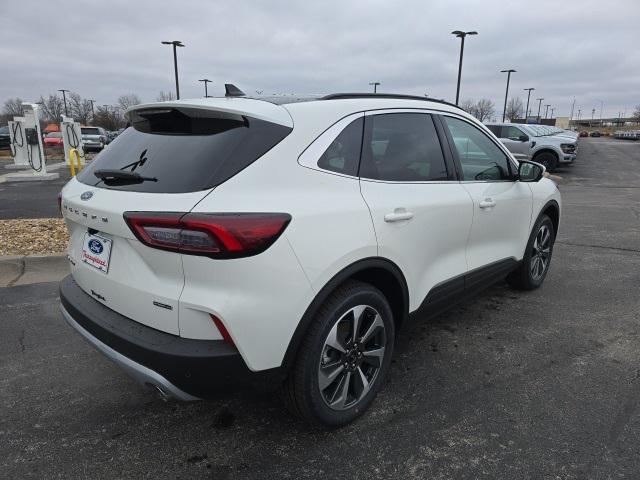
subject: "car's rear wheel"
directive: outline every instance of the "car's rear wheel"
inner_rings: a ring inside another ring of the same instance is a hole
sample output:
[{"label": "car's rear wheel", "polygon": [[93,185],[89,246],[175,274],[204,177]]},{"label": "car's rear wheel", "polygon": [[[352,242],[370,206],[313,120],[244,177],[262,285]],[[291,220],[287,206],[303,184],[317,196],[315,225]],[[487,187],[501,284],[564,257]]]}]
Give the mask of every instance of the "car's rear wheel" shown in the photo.
[{"label": "car's rear wheel", "polygon": [[300,348],[295,363],[283,388],[283,397],[289,410],[306,421],[328,427],[339,427],[352,421],[363,413],[371,404],[378,392],[386,376],[392,356],[395,336],[394,324],[391,309],[384,295],[376,288],[366,283],[353,281],[346,284],[335,291],[318,311]]},{"label": "car's rear wheel", "polygon": [[558,164],[558,160],[557,156],[553,153],[549,152],[542,152],[534,157],[533,160],[541,164],[545,167],[547,171],[552,171],[556,169]]},{"label": "car's rear wheel", "polygon": [[536,223],[528,242],[523,260],[520,266],[507,277],[507,282],[516,289],[529,290],[535,289],[541,286],[549,270],[555,239],[555,232],[553,224],[549,216],[542,214]]}]

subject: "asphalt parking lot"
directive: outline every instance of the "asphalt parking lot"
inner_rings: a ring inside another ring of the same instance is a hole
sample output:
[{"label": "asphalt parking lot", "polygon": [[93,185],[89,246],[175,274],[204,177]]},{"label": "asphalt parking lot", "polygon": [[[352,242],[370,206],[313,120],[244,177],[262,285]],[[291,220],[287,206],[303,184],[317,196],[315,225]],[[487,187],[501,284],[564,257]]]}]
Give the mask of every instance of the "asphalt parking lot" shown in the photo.
[{"label": "asphalt parking lot", "polygon": [[515,292],[502,283],[434,320],[412,324],[401,333],[390,378],[368,414],[350,426],[334,432],[315,431],[284,413],[275,398],[253,395],[233,395],[214,401],[191,403],[165,402],[133,382],[68,327],[57,310],[57,284],[45,282],[0,290],[0,478],[282,478],[577,479],[640,478],[640,142],[582,138],[578,163],[562,170],[563,218],[550,272],[542,289],[529,293]]}]

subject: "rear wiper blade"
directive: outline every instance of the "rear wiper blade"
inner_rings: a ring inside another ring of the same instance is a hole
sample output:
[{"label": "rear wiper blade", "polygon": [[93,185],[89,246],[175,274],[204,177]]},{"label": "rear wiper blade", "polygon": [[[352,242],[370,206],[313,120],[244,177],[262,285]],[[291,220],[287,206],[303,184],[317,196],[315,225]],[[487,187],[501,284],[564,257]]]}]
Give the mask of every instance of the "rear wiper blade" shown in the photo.
[{"label": "rear wiper blade", "polygon": [[148,181],[156,182],[159,180],[155,177],[147,177],[143,176],[138,173],[116,169],[99,169],[94,172],[94,175],[107,183],[141,183]]}]

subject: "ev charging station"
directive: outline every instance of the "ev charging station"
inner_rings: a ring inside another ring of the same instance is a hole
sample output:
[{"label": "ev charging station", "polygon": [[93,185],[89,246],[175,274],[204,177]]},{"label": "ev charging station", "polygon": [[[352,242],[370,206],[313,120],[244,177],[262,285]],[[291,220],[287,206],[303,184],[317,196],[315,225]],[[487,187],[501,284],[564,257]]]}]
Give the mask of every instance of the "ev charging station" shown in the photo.
[{"label": "ev charging station", "polygon": [[47,173],[42,137],[38,116],[38,105],[30,103],[23,103],[23,117],[14,117],[14,120],[9,122],[11,152],[14,159],[14,164],[16,168],[23,168],[22,172],[8,174],[4,177],[9,181],[51,180],[59,177],[58,173]]},{"label": "ev charging station", "polygon": [[71,149],[76,149],[79,157],[81,166],[85,166],[85,158],[81,134],[81,127],[79,122],[75,122],[73,118],[62,115],[61,129],[63,137],[64,153],[65,161],[67,165],[70,165],[73,161],[70,154]]}]

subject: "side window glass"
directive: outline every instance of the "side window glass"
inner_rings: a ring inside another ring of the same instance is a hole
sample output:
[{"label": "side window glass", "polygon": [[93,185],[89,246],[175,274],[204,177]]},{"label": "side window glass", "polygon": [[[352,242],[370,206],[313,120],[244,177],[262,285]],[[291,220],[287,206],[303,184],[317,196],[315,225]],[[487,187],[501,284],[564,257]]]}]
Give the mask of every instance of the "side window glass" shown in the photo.
[{"label": "side window glass", "polygon": [[498,125],[487,125],[487,127],[495,136],[499,138],[503,138],[502,133],[502,127]]},{"label": "side window glass", "polygon": [[519,140],[522,135],[524,135],[524,131],[523,133],[519,128],[511,126],[505,126],[507,127],[502,127],[506,130],[506,134],[504,138],[507,138],[511,140]]},{"label": "side window glass", "polygon": [[447,172],[440,142],[432,119],[429,114],[409,113],[390,113],[370,116],[366,117],[367,126],[363,148],[360,176],[366,178],[390,181],[440,181],[448,179]]},{"label": "side window glass", "polygon": [[506,156],[490,139],[486,134],[469,123],[453,117],[443,116],[445,122],[453,139],[456,152],[462,167],[464,181],[480,181],[503,180],[511,179],[511,174],[509,162]]},{"label": "side window glass", "polygon": [[358,118],[348,125],[329,146],[320,158],[317,164],[319,168],[347,175],[353,176],[357,175],[362,142],[363,126],[364,122],[363,118]]}]

